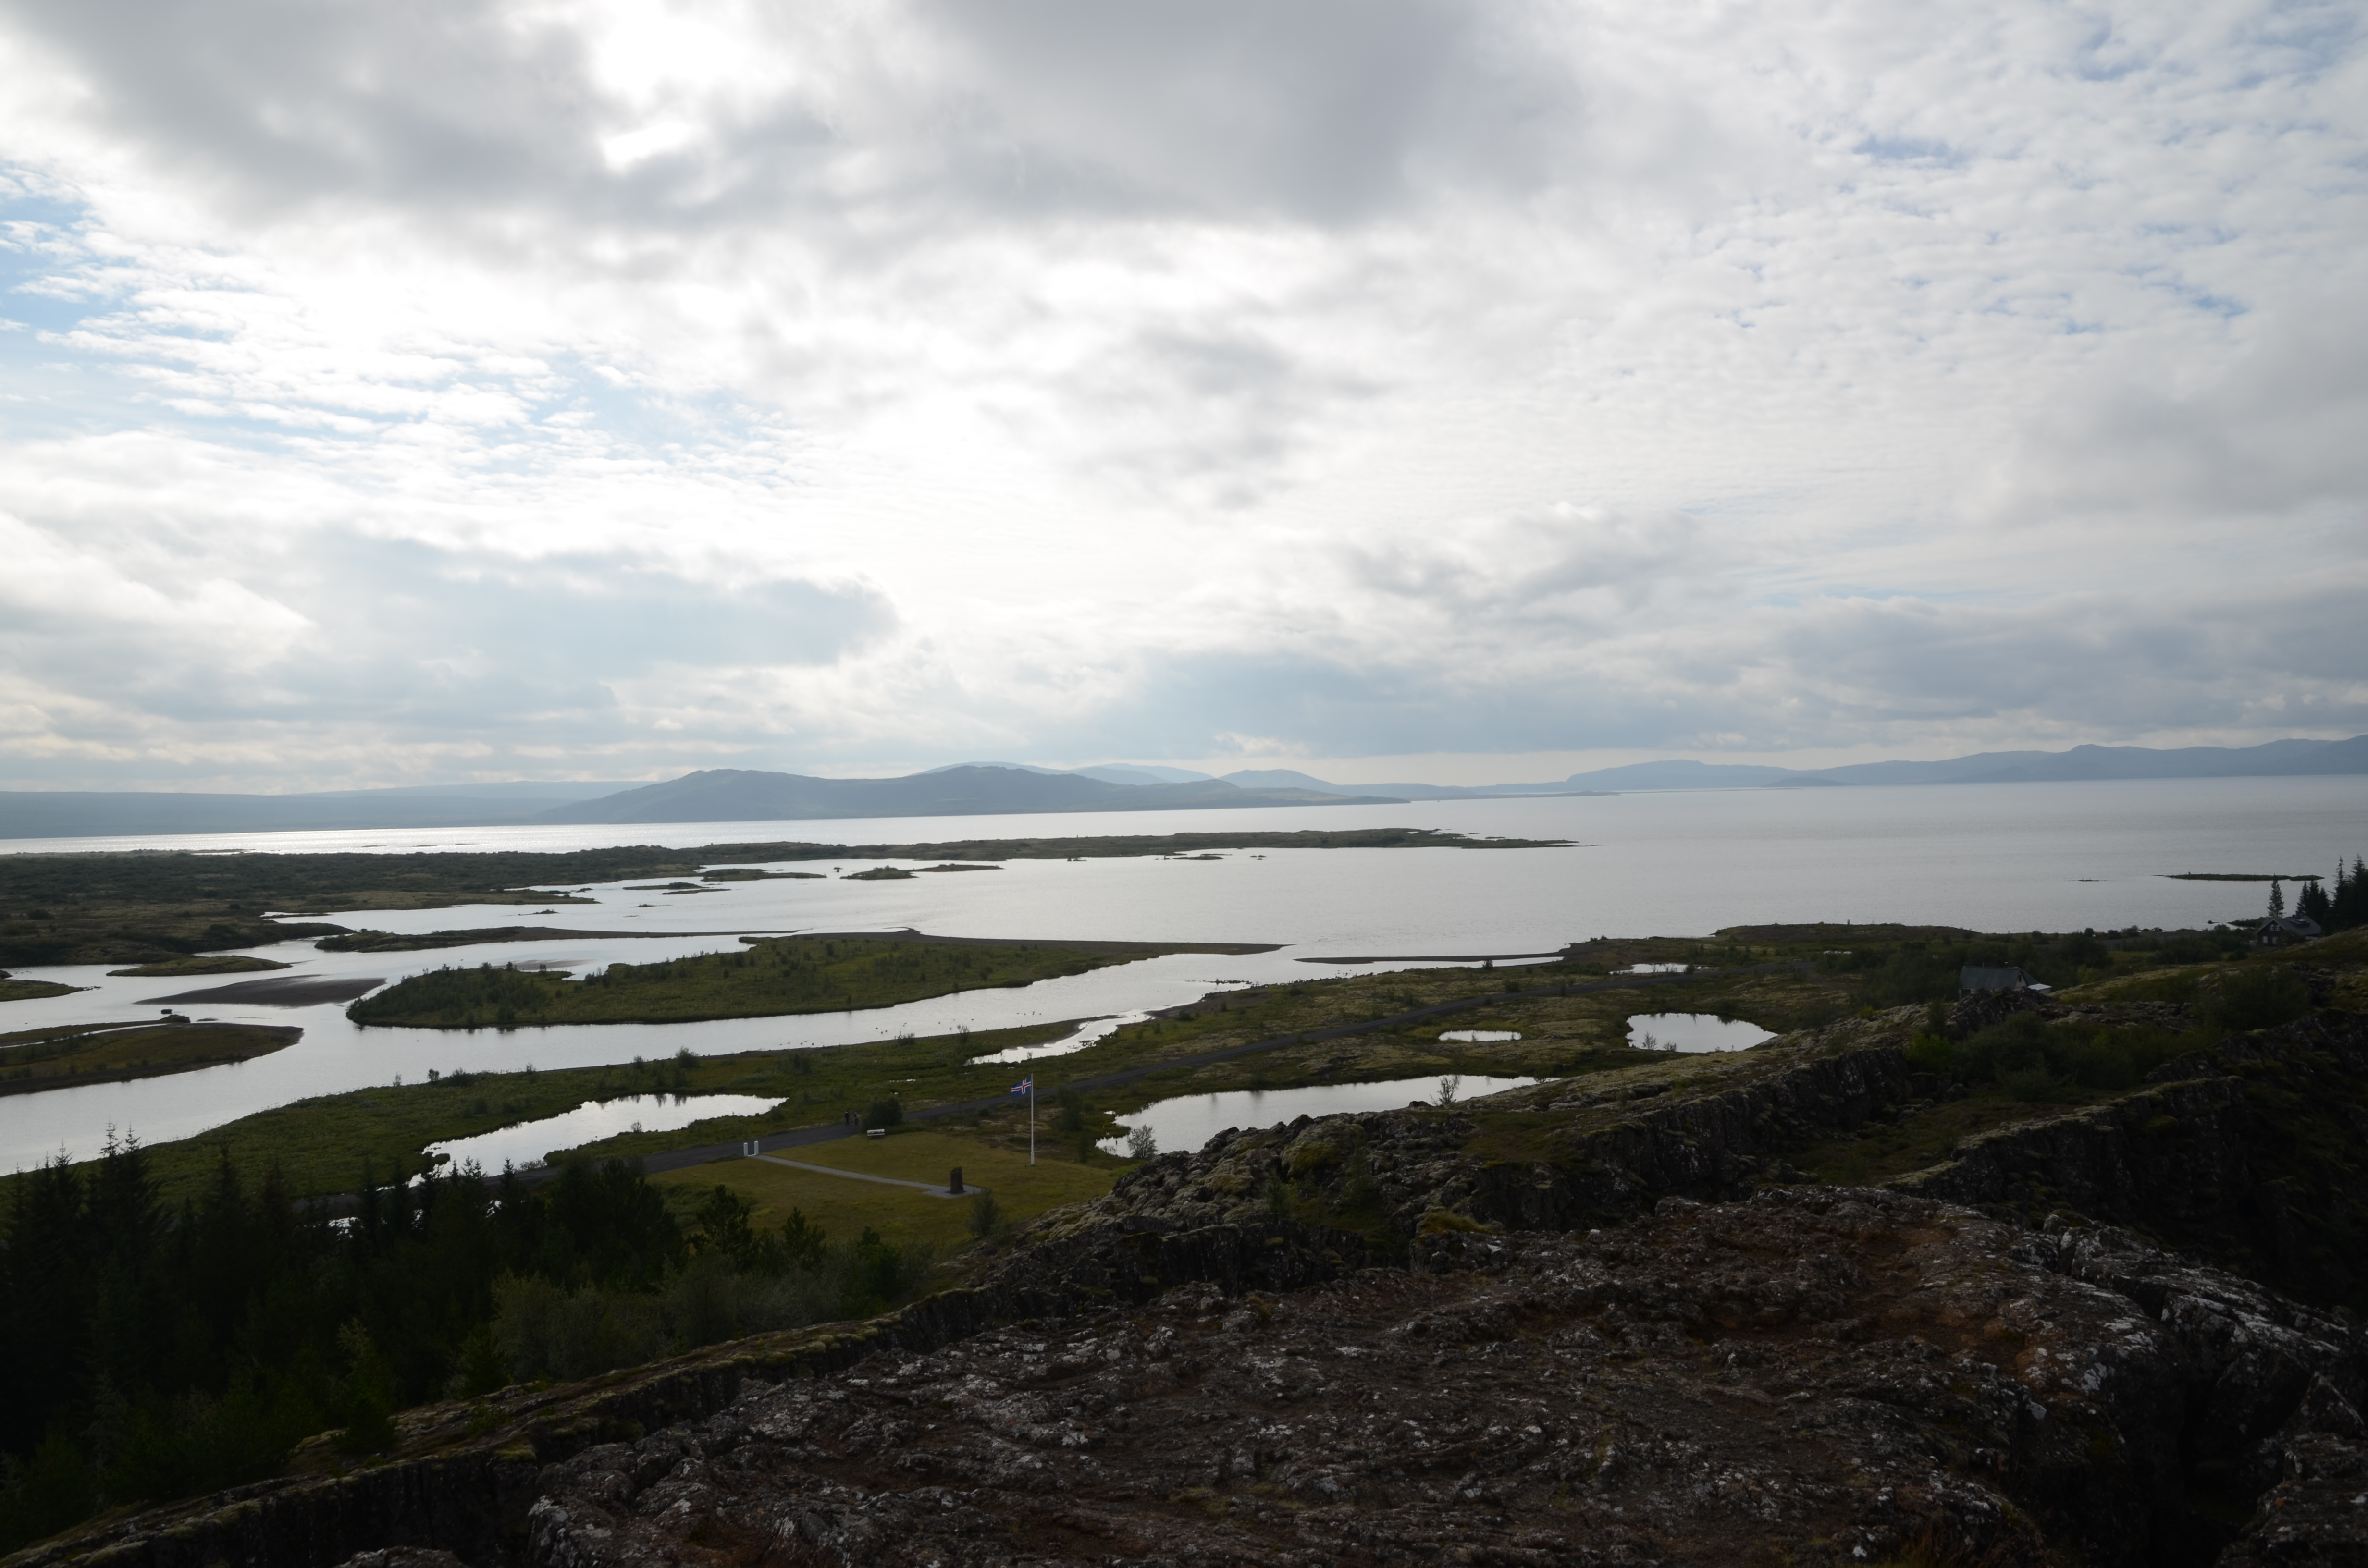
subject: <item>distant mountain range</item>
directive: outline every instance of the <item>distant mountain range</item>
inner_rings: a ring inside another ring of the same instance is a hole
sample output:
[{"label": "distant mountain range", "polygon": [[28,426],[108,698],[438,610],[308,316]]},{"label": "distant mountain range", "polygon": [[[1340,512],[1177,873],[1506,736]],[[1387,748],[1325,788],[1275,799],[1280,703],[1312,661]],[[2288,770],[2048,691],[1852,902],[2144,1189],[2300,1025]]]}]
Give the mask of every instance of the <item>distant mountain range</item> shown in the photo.
[{"label": "distant mountain range", "polygon": [[2340,741],[2284,740],[2246,748],[2193,747],[2170,750],[2084,745],[2062,752],[1998,752],[1936,761],[1857,764],[1815,770],[1669,759],[1579,773],[1556,781],[1464,787],[1409,783],[1338,784],[1290,769],[1245,769],[1218,778],[1173,767],[1117,764],[1067,770],[1002,762],[963,764],[894,778],[833,779],[775,772],[712,768],[656,784],[602,782],[472,784],[272,795],[0,790],[0,838],[135,836],[302,830],[472,827],[539,824],[644,824],[1327,805],[1632,791],[2368,774],[2368,734]]},{"label": "distant mountain range", "polygon": [[1823,784],[1866,785],[1985,783],[2368,774],[2368,734],[2340,741],[2283,740],[2246,748],[2192,747],[2168,750],[2083,745],[2062,752],[1994,752],[1930,762],[1895,761],[1850,765],[1813,770],[1679,761],[1652,762],[1571,775],[1566,786],[1621,790],[1802,786]]},{"label": "distant mountain range", "polygon": [[1061,812],[1178,810],[1392,802],[1360,793],[1240,787],[1210,778],[1180,782],[1124,783],[1082,774],[995,765],[962,765],[902,778],[879,779],[828,779],[791,774],[724,769],[698,771],[680,778],[543,812],[535,819],[543,823],[608,824],[1008,814]]}]

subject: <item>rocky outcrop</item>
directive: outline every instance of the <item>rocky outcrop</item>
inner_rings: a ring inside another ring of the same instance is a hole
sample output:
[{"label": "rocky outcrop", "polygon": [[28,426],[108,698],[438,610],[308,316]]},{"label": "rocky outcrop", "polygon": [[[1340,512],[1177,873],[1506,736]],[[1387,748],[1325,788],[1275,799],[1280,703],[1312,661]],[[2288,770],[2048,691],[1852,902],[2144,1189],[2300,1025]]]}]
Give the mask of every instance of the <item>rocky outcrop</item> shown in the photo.
[{"label": "rocky outcrop", "polygon": [[1892,1183],[1904,1191],[2039,1217],[2055,1208],[2133,1226],[2308,1300],[2359,1304],[2368,1290],[2368,1186],[2360,1165],[2368,1142],[2368,1017],[2324,1011],[2271,1030],[2238,1036],[2163,1067],[2146,1087],[2104,1104],[2021,1123],[1965,1141],[1948,1162]]},{"label": "rocky outcrop", "polygon": [[303,1474],[90,1530],[16,1559],[17,1566],[319,1568],[361,1551],[446,1549],[478,1568],[520,1563],[1162,1561],[1724,1562],[1788,1551],[1795,1561],[2294,1562],[2368,1560],[2361,1346],[2354,1324],[2159,1249],[2131,1232],[2041,1213],[2115,1220],[2324,1287],[2361,1253],[2341,1244],[2367,1124],[2361,1021],[2327,1014],[2189,1059],[2118,1101],[1977,1138],[1898,1191],[1787,1187],[1786,1150],[1927,1106],[1945,1086],[1910,1071],[1903,1045],[1925,1016],[1916,1008],[1844,1023],[1730,1059],[1684,1058],[1478,1101],[1239,1131],[1133,1171],[1108,1197],[1044,1223],[974,1282],[871,1323],[760,1337],[587,1384],[409,1414],[393,1458],[341,1474],[314,1449]]},{"label": "rocky outcrop", "polygon": [[874,1320],[753,1337],[658,1364],[546,1392],[513,1388],[488,1401],[408,1412],[396,1418],[401,1439],[392,1458],[347,1470],[324,1438],[300,1449],[296,1474],[85,1528],[6,1559],[9,1568],[320,1568],[354,1553],[393,1548],[450,1550],[481,1567],[517,1560],[542,1469],[591,1447],[630,1440],[723,1410],[749,1387],[829,1377],[880,1355],[927,1353],[1002,1325],[1107,1309],[1114,1301],[1146,1301],[1180,1285],[1204,1285],[1222,1293],[1284,1292],[1345,1273],[1360,1261],[1358,1238],[1322,1232],[1288,1218],[1264,1217],[1247,1223],[1167,1233],[1140,1226],[1125,1236],[1078,1237],[1015,1254],[980,1285],[945,1291]]},{"label": "rocky outcrop", "polygon": [[[1782,1169],[1781,1152],[1893,1113],[1931,1092],[1909,1069],[1901,1048],[1922,1010],[1904,1009],[1874,1019],[1850,1021],[1734,1057],[1688,1057],[1614,1075],[1553,1082],[1449,1110],[1418,1107],[1223,1132],[1198,1152],[1163,1155],[1123,1176],[1107,1197],[1062,1217],[1049,1233],[1065,1235],[1148,1225],[1169,1231],[1250,1221],[1270,1213],[1304,1213],[1364,1231],[1377,1245],[1415,1234],[1444,1215],[1473,1223],[1545,1232],[1626,1222],[1667,1195],[1706,1200],[1744,1197]],[[1508,1151],[1490,1153],[1483,1121]]]},{"label": "rocky outcrop", "polygon": [[[2149,1563],[2335,1561],[2368,1544],[2368,1512],[2349,1502],[2362,1453],[2357,1411],[2368,1369],[2353,1325],[2149,1249],[2124,1233],[2081,1228],[2045,1237],[1952,1207],[1876,1191],[1804,1189],[1712,1208],[1674,1200],[1635,1228],[1586,1237],[1437,1236],[1421,1243],[1422,1270],[1369,1269],[1287,1296],[1234,1298],[1209,1285],[1167,1292],[1144,1307],[994,1330],[932,1354],[883,1354],[848,1374],[756,1388],[704,1423],[586,1450],[544,1472],[530,1517],[529,1561],[551,1568],[757,1561],[820,1564],[1456,1562],[1541,1564],[1924,1562]],[[2271,1506],[2250,1526],[2230,1526],[2265,1487]]]}]

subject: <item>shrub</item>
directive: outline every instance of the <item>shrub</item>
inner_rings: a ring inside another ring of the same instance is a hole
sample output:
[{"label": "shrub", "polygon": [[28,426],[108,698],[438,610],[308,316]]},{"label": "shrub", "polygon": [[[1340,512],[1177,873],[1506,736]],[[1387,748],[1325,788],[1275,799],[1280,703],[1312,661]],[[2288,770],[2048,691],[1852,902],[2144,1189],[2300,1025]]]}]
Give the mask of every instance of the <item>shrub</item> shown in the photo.
[{"label": "shrub", "polygon": [[1936,1033],[1923,1032],[1918,1034],[1906,1049],[1905,1054],[1911,1068],[1922,1072],[1945,1072],[1951,1068],[1954,1053],[1953,1047],[1946,1038]]},{"label": "shrub", "polygon": [[894,1096],[873,1100],[864,1114],[864,1126],[868,1129],[884,1129],[899,1125],[904,1119],[900,1100]]},{"label": "shrub", "polygon": [[781,1229],[780,1242],[785,1262],[791,1266],[809,1270],[819,1267],[824,1258],[826,1246],[826,1233],[822,1226],[811,1221],[798,1209],[792,1208]]},{"label": "shrub", "polygon": [[2207,1018],[2224,1029],[2237,1031],[2276,1027],[2309,1011],[2309,999],[2305,984],[2284,966],[2245,967],[2225,975],[2206,1008]]},{"label": "shrub", "polygon": [[1949,1070],[1974,1083],[1995,1082],[2020,1100],[2035,1101],[2061,1098],[2073,1088],[2120,1090],[2135,1085],[2155,1068],[2197,1043],[2154,1027],[2097,1028],[2074,1021],[2050,1025],[2034,1013],[2020,1013],[1953,1046],[1936,1036],[1919,1036],[1908,1048],[1910,1062],[1926,1071]]},{"label": "shrub", "polygon": [[993,1235],[1000,1225],[1002,1217],[998,1203],[991,1192],[981,1191],[970,1202],[965,1222],[971,1236],[984,1240]]},{"label": "shrub", "polygon": [[700,1228],[691,1244],[695,1252],[721,1252],[737,1265],[746,1263],[758,1243],[750,1222],[755,1207],[751,1200],[719,1183],[702,1199],[695,1214]]}]

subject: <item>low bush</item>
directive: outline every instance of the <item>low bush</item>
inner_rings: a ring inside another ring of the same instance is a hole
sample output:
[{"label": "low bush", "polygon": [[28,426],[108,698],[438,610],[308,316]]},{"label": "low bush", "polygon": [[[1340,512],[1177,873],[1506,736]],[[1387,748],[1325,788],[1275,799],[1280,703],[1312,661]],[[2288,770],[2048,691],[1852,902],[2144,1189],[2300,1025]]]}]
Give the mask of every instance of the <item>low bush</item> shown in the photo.
[{"label": "low bush", "polygon": [[2221,977],[2204,1006],[2206,1018],[2225,1030],[2238,1031],[2277,1027],[2309,1011],[2307,986],[2285,966],[2245,965]]},{"label": "low bush", "polygon": [[2026,1011],[1956,1043],[1934,1034],[1919,1034],[1907,1050],[1910,1063],[1920,1071],[1948,1071],[1973,1083],[1994,1083],[2017,1099],[2036,1103],[2061,1098],[2074,1089],[2117,1090],[2134,1086],[2154,1069],[2202,1042],[2151,1026],[2101,1027],[2073,1021],[2051,1024]]}]

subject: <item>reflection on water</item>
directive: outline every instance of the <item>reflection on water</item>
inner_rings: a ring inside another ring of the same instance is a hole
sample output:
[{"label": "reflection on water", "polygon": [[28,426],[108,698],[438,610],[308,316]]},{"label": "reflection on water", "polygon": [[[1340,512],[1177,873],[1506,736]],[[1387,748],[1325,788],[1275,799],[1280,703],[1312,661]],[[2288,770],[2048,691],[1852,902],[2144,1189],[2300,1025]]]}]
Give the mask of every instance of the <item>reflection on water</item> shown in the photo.
[{"label": "reflection on water", "polygon": [[1076,1030],[1056,1040],[1034,1045],[1020,1045],[970,1059],[975,1063],[1008,1064],[1073,1054],[1100,1042],[1120,1028],[1146,1021],[1151,1015],[1144,1010],[1083,1021]]},{"label": "reflection on water", "polygon": [[468,1138],[430,1144],[426,1151],[432,1161],[438,1154],[447,1155],[455,1168],[473,1162],[486,1171],[497,1172],[507,1165],[523,1167],[542,1162],[548,1154],[626,1132],[675,1131],[709,1119],[763,1115],[781,1101],[746,1095],[671,1096],[660,1094],[626,1096],[603,1102],[588,1100],[572,1111]]},{"label": "reflection on water", "polygon": [[[1534,1078],[1462,1075],[1264,1090],[1254,1089],[1190,1096],[1158,1101],[1124,1117],[1125,1129],[1150,1128],[1162,1152],[1194,1151],[1227,1127],[1268,1127],[1304,1115],[1321,1117],[1349,1112],[1401,1108],[1412,1102],[1437,1104],[1445,1096],[1458,1101],[1532,1085]],[[1128,1140],[1123,1134],[1102,1142],[1100,1147],[1117,1155],[1128,1153]]]},{"label": "reflection on water", "polygon": [[1742,1020],[1727,1020],[1710,1014],[1688,1013],[1655,1013],[1632,1016],[1628,1021],[1630,1044],[1638,1048],[1692,1053],[1719,1052],[1744,1050],[1775,1037],[1770,1031]]}]

